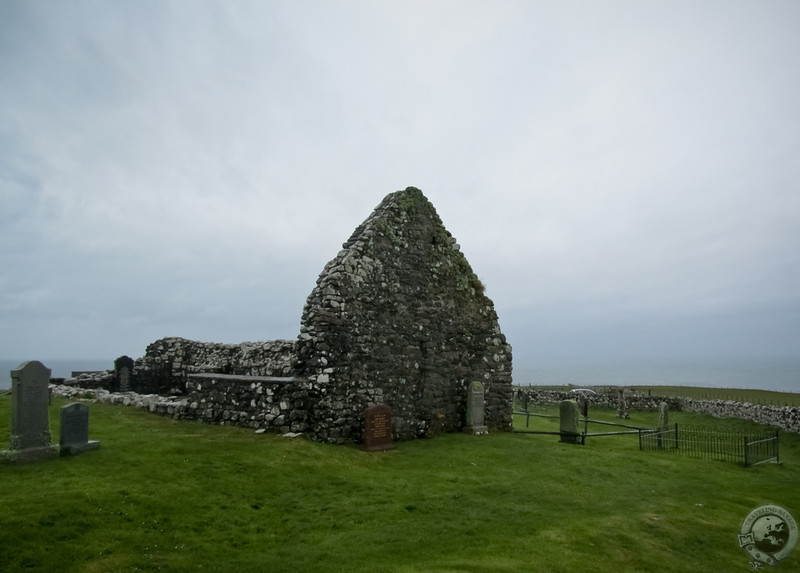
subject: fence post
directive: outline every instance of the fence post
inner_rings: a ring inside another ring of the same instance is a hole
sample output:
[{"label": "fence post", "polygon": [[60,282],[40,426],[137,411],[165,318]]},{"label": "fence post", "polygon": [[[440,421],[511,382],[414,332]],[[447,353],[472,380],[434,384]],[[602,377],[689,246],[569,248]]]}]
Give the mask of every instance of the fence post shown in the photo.
[{"label": "fence post", "polygon": [[677,421],[675,424],[674,440],[675,444],[675,449],[678,450],[679,448],[678,426],[678,425]]},{"label": "fence post", "polygon": [[779,431],[777,428],[775,431],[775,453],[776,463],[780,464],[779,449]]}]

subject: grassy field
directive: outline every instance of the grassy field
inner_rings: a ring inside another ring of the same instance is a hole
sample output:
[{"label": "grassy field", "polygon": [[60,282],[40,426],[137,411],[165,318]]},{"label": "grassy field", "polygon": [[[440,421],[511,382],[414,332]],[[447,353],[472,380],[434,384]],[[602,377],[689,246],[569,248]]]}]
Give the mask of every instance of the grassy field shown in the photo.
[{"label": "grassy field", "polygon": [[[635,435],[590,439],[585,446],[560,444],[554,435],[498,434],[477,437],[458,434],[398,444],[395,451],[367,455],[356,447],[325,445],[303,440],[256,434],[249,430],[175,421],[125,407],[91,404],[91,438],[102,441],[101,449],[75,457],[55,459],[34,465],[0,467],[0,571],[95,572],[134,571],[266,571],[491,572],[748,571],[749,556],[738,546],[737,536],[742,520],[754,508],[768,503],[783,506],[800,520],[800,435],[782,435],[782,465],[766,464],[746,469],[730,462],[707,461],[639,450]],[[673,413],[670,418],[680,423],[711,423],[729,428],[750,429],[754,424]],[[0,437],[9,434],[9,396],[0,396]],[[799,549],[774,570],[800,571]],[[655,413],[634,413],[631,423],[652,426]],[[51,431],[57,437],[58,408],[67,402],[53,400]],[[593,411],[592,417],[613,420],[613,413]]]},{"label": "grassy field", "polygon": [[[753,389],[739,389],[681,386],[625,386],[630,390],[640,394],[665,397],[683,397],[708,400],[731,400],[741,402],[749,402],[755,404],[786,406],[800,406],[800,393],[781,392]],[[531,386],[532,389],[567,391],[572,387],[563,386]],[[595,389],[599,392],[604,392],[608,390],[608,386],[598,387],[587,386]]]}]

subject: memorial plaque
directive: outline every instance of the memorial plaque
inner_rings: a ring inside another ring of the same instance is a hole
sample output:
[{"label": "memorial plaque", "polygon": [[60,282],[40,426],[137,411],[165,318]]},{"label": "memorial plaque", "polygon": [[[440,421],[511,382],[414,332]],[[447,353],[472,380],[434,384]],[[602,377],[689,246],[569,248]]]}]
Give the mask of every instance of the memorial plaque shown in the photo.
[{"label": "memorial plaque", "polygon": [[467,417],[464,432],[476,435],[488,434],[488,429],[485,423],[485,392],[483,384],[478,381],[474,381],[469,385],[467,400]]},{"label": "memorial plaque", "polygon": [[78,403],[74,403],[62,407],[60,413],[60,446],[62,455],[76,453],[90,449],[94,449],[98,447],[99,443],[95,441],[89,441],[89,408],[84,404]]},{"label": "memorial plaque", "polygon": [[390,450],[396,448],[392,442],[392,409],[385,405],[370,405],[365,412],[365,419],[364,450],[369,452]]}]

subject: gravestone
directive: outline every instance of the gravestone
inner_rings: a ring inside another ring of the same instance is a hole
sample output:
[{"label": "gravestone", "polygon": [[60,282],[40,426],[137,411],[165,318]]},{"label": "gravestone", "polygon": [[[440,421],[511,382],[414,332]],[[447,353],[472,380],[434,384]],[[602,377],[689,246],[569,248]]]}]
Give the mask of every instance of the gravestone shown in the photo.
[{"label": "gravestone", "polygon": [[580,443],[581,439],[579,426],[580,416],[578,403],[574,400],[562,400],[560,403],[560,429],[561,435],[560,442],[576,444]]},{"label": "gravestone", "polygon": [[659,403],[659,411],[658,428],[665,431],[668,427],[668,406],[666,402],[663,401]]},{"label": "gravestone", "polygon": [[12,401],[10,450],[3,452],[2,459],[9,461],[34,461],[58,455],[58,447],[51,444],[48,409],[49,405],[49,383],[51,371],[38,361],[29,361],[21,364],[17,369],[10,372],[12,380]]},{"label": "gravestone", "polygon": [[485,392],[483,384],[478,381],[473,381],[468,388],[467,404],[466,425],[463,432],[475,435],[479,435],[488,434],[488,429],[485,423]]},{"label": "gravestone", "polygon": [[365,412],[364,450],[370,452],[390,450],[396,448],[392,442],[392,409],[385,405],[370,405]]},{"label": "gravestone", "polygon": [[99,442],[95,441],[89,441],[89,409],[87,405],[79,403],[73,403],[62,407],[60,411],[60,441],[61,455],[76,454],[88,450],[99,448]]},{"label": "gravestone", "polygon": [[126,355],[116,358],[114,362],[115,377],[114,390],[121,392],[126,392],[131,390],[131,379],[133,371],[134,360]]},{"label": "gravestone", "polygon": [[628,411],[627,404],[625,396],[625,388],[618,388],[618,418],[629,419],[630,415]]},{"label": "gravestone", "polygon": [[580,393],[579,398],[579,402],[581,414],[584,418],[588,418],[588,403],[589,405],[588,397]]}]

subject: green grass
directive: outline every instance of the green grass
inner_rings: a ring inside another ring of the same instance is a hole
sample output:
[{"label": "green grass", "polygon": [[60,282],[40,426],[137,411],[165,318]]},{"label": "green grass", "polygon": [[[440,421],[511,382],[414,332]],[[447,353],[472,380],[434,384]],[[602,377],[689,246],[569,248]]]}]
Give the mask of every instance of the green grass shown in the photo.
[{"label": "green grass", "polygon": [[[747,571],[749,557],[737,544],[738,527],[752,508],[770,503],[783,506],[800,520],[800,436],[782,434],[782,465],[767,464],[746,469],[734,464],[639,451],[635,435],[590,439],[585,446],[559,444],[557,436],[502,434],[475,437],[459,434],[401,443],[395,451],[367,455],[356,447],[336,446],[254,433],[245,429],[179,422],[126,407],[90,404],[90,438],[102,441],[100,450],[30,465],[0,467],[0,571],[235,571],[383,571],[387,572],[640,571]],[[738,428],[750,427],[749,423],[674,413],[670,418],[680,423],[709,423]],[[9,397],[0,396],[0,437],[9,434]],[[789,572],[800,567],[800,550],[775,568]],[[656,413],[633,413],[632,424],[653,425]],[[67,402],[53,400],[51,431],[58,436],[58,408]]]},{"label": "green grass", "polygon": [[[666,397],[683,397],[708,400],[730,400],[755,404],[783,406],[800,406],[800,393],[782,392],[765,390],[682,386],[635,386],[624,386],[638,394]],[[526,386],[522,389],[569,391],[571,386],[559,385],[561,386]],[[601,387],[586,386],[592,388],[604,393],[609,387],[605,386]]]}]

